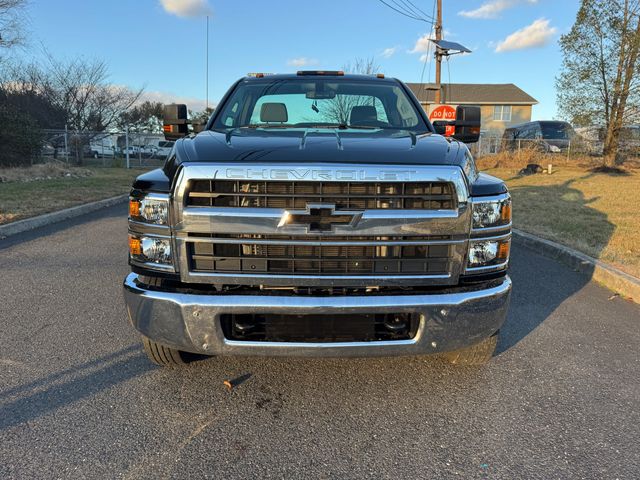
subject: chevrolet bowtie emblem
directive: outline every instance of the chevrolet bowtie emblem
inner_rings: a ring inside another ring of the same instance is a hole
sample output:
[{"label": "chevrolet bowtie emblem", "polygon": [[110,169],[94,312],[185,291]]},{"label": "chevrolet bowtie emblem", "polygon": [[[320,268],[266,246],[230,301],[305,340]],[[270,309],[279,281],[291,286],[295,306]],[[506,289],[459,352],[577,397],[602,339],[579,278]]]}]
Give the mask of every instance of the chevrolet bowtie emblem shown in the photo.
[{"label": "chevrolet bowtie emblem", "polygon": [[295,226],[306,227],[306,232],[328,232],[333,231],[334,226],[347,226],[354,227],[362,216],[362,212],[346,211],[336,211],[335,205],[319,204],[307,204],[306,210],[288,210],[284,212],[278,225],[278,228],[289,226]]}]

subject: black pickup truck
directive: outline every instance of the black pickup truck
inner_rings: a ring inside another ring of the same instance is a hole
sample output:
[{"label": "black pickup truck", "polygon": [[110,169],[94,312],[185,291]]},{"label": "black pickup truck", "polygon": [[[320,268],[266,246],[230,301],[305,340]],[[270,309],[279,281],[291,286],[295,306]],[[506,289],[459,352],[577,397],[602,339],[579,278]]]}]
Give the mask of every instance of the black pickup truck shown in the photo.
[{"label": "black pickup truck", "polygon": [[129,208],[129,259],[132,271],[124,281],[124,296],[132,325],[142,334],[145,350],[153,362],[169,366],[184,363],[193,355],[367,356],[440,354],[454,363],[479,364],[489,360],[495,349],[498,332],[506,317],[512,284],[507,274],[511,236],[511,199],[503,181],[478,172],[466,143],[477,141],[480,128],[479,108],[458,106],[454,137],[444,137],[445,124],[432,125],[415,97],[401,81],[383,76],[345,75],[341,72],[300,72],[286,75],[254,75],[240,79],[228,90],[201,133],[187,135],[186,106],[170,106],[164,126],[167,139],[178,139],[163,168],[139,176],[132,187]]}]

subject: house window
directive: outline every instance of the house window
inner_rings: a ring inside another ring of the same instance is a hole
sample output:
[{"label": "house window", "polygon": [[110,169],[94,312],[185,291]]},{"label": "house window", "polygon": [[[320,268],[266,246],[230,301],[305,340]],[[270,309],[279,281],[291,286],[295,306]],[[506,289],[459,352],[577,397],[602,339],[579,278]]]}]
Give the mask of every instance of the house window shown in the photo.
[{"label": "house window", "polygon": [[494,121],[509,122],[511,121],[512,111],[512,107],[508,105],[498,105],[494,107]]}]

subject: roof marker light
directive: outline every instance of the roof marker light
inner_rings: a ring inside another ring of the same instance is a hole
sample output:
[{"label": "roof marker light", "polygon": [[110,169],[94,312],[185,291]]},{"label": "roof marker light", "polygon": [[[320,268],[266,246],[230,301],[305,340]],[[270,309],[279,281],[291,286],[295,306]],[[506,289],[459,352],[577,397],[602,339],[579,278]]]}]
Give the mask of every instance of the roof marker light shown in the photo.
[{"label": "roof marker light", "polygon": [[344,76],[344,71],[324,71],[320,70],[316,71],[308,70],[306,71],[298,71],[297,74],[299,76]]}]

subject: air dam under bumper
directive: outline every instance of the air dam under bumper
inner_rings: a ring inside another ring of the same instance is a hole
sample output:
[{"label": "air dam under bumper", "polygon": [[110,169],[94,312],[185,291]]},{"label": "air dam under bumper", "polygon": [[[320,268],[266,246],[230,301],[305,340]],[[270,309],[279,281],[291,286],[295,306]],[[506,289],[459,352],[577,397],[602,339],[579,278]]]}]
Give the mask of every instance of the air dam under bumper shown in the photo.
[{"label": "air dam under bumper", "polygon": [[[124,280],[124,296],[131,322],[140,333],[159,343],[185,351],[210,355],[231,355],[349,357],[411,355],[435,353],[453,350],[474,344],[494,334],[506,320],[512,281],[506,276],[500,284],[481,290],[439,294],[409,295],[331,296],[318,297],[310,296],[248,295],[220,294],[216,295],[186,294],[144,289],[138,281],[138,275],[132,273]],[[370,313],[419,313],[420,322],[416,336],[410,340],[331,343],[258,342],[226,340],[222,330],[220,315],[229,313],[327,314]]]}]

